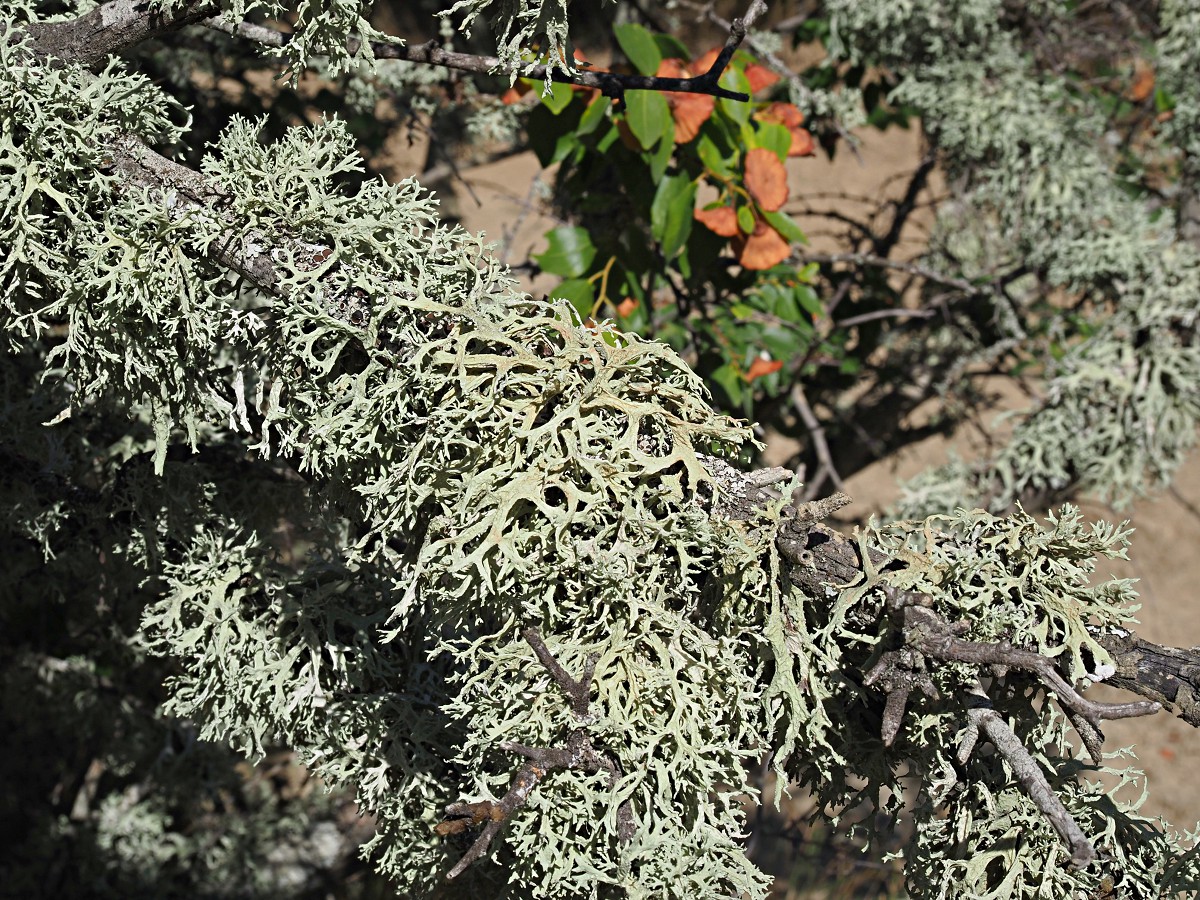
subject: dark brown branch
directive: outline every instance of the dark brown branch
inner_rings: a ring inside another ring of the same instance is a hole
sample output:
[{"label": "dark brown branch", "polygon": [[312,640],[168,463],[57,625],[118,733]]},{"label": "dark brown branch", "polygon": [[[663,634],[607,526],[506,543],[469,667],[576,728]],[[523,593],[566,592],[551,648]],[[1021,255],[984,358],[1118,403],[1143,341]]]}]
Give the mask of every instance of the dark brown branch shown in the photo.
[{"label": "dark brown branch", "polygon": [[[610,787],[615,787],[622,773],[612,754],[597,750],[585,728],[591,722],[589,693],[598,658],[596,654],[589,655],[580,679],[570,676],[550,651],[536,628],[529,627],[522,631],[522,636],[533,650],[536,657],[569,699],[573,715],[580,726],[571,731],[564,747],[534,747],[514,742],[500,743],[500,749],[525,757],[528,761],[513,775],[508,792],[500,800],[450,804],[445,809],[446,818],[434,828],[435,832],[442,836],[462,833],[482,823],[487,823],[471,847],[447,874],[448,881],[454,879],[485,854],[492,841],[516,811],[526,803],[531,792],[549,771],[560,769],[607,773]],[[632,839],[635,827],[629,802],[622,802],[618,809],[618,837],[623,844]]]},{"label": "dark brown branch", "polygon": [[[1115,660],[1116,673],[1103,678],[1104,682],[1160,704],[1193,726],[1200,727],[1200,648],[1172,648],[1148,642],[1129,632],[1120,631],[1096,636],[1097,640]],[[790,564],[787,574],[789,581],[815,596],[822,596],[826,584],[849,584],[861,578],[865,565],[859,544],[821,522],[799,515],[786,521],[777,535],[776,544],[781,554]],[[869,551],[871,568],[882,572],[904,570],[906,563],[873,549]],[[741,486],[732,486],[731,491],[744,490],[752,494],[759,490],[752,473],[742,473]],[[722,511],[735,519],[743,504],[733,504]],[[730,473],[714,475],[722,482],[730,479]],[[1081,734],[1087,742],[1089,736],[1081,729]],[[1068,717],[1074,715],[1068,706]]]},{"label": "dark brown branch", "polygon": [[1055,668],[1051,660],[1040,654],[1004,643],[987,643],[964,640],[956,635],[954,628],[931,609],[913,605],[904,609],[904,629],[907,643],[929,657],[946,662],[963,662],[976,665],[1021,669],[1035,673],[1046,687],[1055,693],[1061,704],[1077,713],[1099,730],[1100,721],[1151,715],[1161,710],[1161,704],[1151,701],[1137,701],[1119,704],[1090,701],[1080,695]]},{"label": "dark brown branch", "polygon": [[1103,679],[1103,683],[1147,697],[1173,710],[1176,715],[1194,727],[1200,727],[1200,647],[1175,648],[1158,645],[1144,640],[1129,632],[1121,631],[1097,636],[1097,641],[1112,655],[1116,672]]},{"label": "dark brown branch", "polygon": [[[799,76],[779,57],[750,36],[746,43],[766,66],[788,81],[796,95],[811,105],[812,92]],[[732,23],[726,20],[717,13],[713,2],[701,3],[682,0],[683,4],[691,8],[720,28],[729,31],[731,35],[739,23],[736,19]],[[844,140],[861,164],[863,160],[857,149],[857,141],[846,129],[840,121],[833,120],[833,125],[839,136]],[[748,23],[743,27],[749,27]]]},{"label": "dark brown branch", "polygon": [[[645,90],[703,94],[744,102],[750,99],[748,95],[721,87],[718,82],[733,53],[745,34],[744,25],[739,32],[732,32],[720,55],[707,72],[687,79],[593,71],[565,71],[556,67],[551,71],[543,64],[524,66],[518,73],[521,77],[594,88],[604,95],[620,100],[627,90]],[[504,63],[497,57],[447,51],[439,47],[436,40],[421,44],[405,44],[370,42],[371,50],[376,59],[395,59],[479,74],[495,74],[504,70]],[[291,40],[291,36],[262,26],[244,22],[231,24],[220,18],[211,18],[204,23],[210,27],[272,47],[283,47]],[[347,45],[351,53],[356,53],[362,44],[353,38]]]}]

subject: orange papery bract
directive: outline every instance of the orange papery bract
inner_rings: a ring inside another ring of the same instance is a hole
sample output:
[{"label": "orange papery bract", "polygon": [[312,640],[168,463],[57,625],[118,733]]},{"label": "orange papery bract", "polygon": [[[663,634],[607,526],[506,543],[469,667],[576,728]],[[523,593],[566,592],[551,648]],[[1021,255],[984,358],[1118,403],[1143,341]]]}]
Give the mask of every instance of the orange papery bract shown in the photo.
[{"label": "orange papery bract", "polygon": [[815,155],[816,151],[815,141],[812,135],[808,130],[801,128],[790,129],[792,137],[792,143],[789,149],[788,156],[791,157]]},{"label": "orange papery bract", "polygon": [[771,360],[760,356],[755,358],[746,374],[747,380],[752,381],[760,377],[771,374],[778,371],[783,368],[783,361]]},{"label": "orange papery bract", "polygon": [[736,211],[732,206],[724,206],[705,210],[696,210],[693,218],[718,235],[725,237],[733,237],[739,233]]},{"label": "orange papery bract", "polygon": [[618,314],[623,317],[628,317],[634,313],[640,304],[637,299],[630,297],[626,297],[615,307]]},{"label": "orange papery bract", "polygon": [[[678,144],[686,144],[695,138],[704,122],[711,116],[715,107],[715,98],[710,95],[682,92],[664,91],[663,95],[671,110],[675,128],[674,140]],[[688,78],[694,74],[681,60],[672,58],[662,60],[656,73],[657,77]]]},{"label": "orange papery bract", "polygon": [[759,121],[780,124],[786,127],[791,135],[792,141],[787,155],[791,157],[815,155],[815,142],[810,132],[801,127],[805,117],[802,111],[794,105],[789,103],[776,102],[768,105],[756,113],[754,117]]},{"label": "orange papery bract", "polygon": [[761,220],[756,220],[754,232],[748,236],[740,233],[732,239],[732,244],[740,264],[745,268],[751,270],[764,270],[780,263],[790,255],[791,249],[789,244],[777,230]]},{"label": "orange papery bract", "polygon": [[753,148],[746,155],[744,173],[745,186],[760,208],[767,211],[777,211],[787,199],[789,193],[786,170],[779,157],[771,150],[763,148]]},{"label": "orange papery bract", "polygon": [[749,81],[751,93],[755,93],[776,83],[780,80],[780,76],[774,72],[759,64],[751,64],[745,68],[744,73]]}]

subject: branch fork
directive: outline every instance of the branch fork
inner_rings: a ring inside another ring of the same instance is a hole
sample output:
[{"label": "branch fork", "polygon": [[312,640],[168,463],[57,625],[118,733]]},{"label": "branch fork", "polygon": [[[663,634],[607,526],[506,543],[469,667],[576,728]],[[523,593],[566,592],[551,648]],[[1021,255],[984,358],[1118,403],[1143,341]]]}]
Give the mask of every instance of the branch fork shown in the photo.
[{"label": "branch fork", "polygon": [[[499,801],[483,801],[451,804],[445,807],[445,818],[434,829],[439,836],[457,835],[485,823],[483,830],[472,845],[445,877],[451,881],[484,855],[493,840],[547,774],[556,769],[565,769],[607,773],[610,787],[615,787],[622,773],[614,756],[595,747],[585,727],[595,719],[590,712],[590,690],[598,658],[596,654],[589,655],[580,679],[573,678],[554,657],[536,628],[530,627],[522,630],[522,636],[533,650],[534,654],[569,700],[572,713],[579,726],[571,731],[564,746],[534,747],[514,742],[499,743],[500,749],[522,756],[527,760],[513,775],[508,791]],[[631,806],[625,800],[618,808],[618,837],[623,845],[632,839],[635,827]]]}]

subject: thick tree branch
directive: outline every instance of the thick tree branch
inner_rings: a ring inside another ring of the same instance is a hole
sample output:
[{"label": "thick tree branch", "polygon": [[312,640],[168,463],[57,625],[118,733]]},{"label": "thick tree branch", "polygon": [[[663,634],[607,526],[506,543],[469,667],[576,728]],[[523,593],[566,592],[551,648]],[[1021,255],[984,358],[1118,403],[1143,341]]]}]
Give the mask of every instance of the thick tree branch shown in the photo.
[{"label": "thick tree branch", "polygon": [[161,34],[201,21],[219,10],[218,4],[209,0],[193,0],[170,14],[152,12],[145,3],[138,0],[112,0],[75,19],[58,22],[32,23],[25,28],[32,39],[32,48],[36,55],[90,67],[137,44]]},{"label": "thick tree branch", "polygon": [[[1200,648],[1172,648],[1145,641],[1131,632],[1118,631],[1097,636],[1097,640],[1115,659],[1117,673],[1104,679],[1105,683],[1123,689],[1166,707],[1190,724],[1200,727]],[[859,544],[819,521],[793,516],[781,528],[776,542],[781,554],[792,565],[787,574],[790,582],[819,597],[827,584],[848,584],[860,578],[865,566]],[[906,563],[870,549],[870,567],[884,572],[904,570]],[[751,473],[743,473],[742,490],[752,492],[758,489]]]}]

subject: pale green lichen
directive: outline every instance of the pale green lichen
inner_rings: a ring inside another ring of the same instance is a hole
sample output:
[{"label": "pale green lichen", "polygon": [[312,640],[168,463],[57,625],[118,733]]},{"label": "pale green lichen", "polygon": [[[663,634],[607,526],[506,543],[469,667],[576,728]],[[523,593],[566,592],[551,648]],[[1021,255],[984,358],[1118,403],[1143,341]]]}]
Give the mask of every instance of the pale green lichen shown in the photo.
[{"label": "pale green lichen", "polygon": [[[976,756],[963,774],[951,766],[966,713],[957,697],[977,673],[949,665],[935,674],[945,702],[917,696],[894,747],[880,741],[881,696],[861,680],[894,633],[881,601],[884,583],[920,591],[978,640],[1005,639],[1054,658],[1075,678],[1104,658],[1089,628],[1127,624],[1133,595],[1127,582],[1089,583],[1095,558],[1124,552],[1122,529],[1085,527],[1073,509],[1044,525],[1021,512],[1002,517],[978,511],[866,530],[857,539],[908,564],[809,594],[791,585],[774,541],[784,501],[741,523],[711,513],[716,489],[703,454],[738,455],[752,442],[750,429],[713,412],[701,383],[669,348],[603,324],[583,326],[569,307],[523,296],[476,236],[438,223],[435,203],[413,182],[346,188],[362,171],[344,126],[329,121],[263,146],[255,122],[234,120],[203,166],[225,198],[211,209],[180,212],[151,192],[122,190],[105,170],[105,145],[121,130],[174,142],[177,112],[153,86],[110,65],[94,84],[74,69],[36,70],[0,42],[0,189],[4,204],[3,327],[19,353],[5,358],[5,414],[31,435],[48,397],[74,411],[57,433],[72,462],[46,472],[80,484],[49,503],[37,478],[5,481],[4,521],[26,562],[74,550],[73,561],[144,605],[137,647],[174,660],[167,710],[195,721],[201,735],[253,754],[285,741],[330,784],[351,785],[380,823],[371,851],[407,895],[448,892],[442,877],[465,848],[432,832],[447,803],[502,795],[521,761],[501,744],[557,745],[579,727],[620,766],[618,782],[579,770],[549,772],[483,859],[456,881],[459,896],[764,897],[769,880],[742,853],[748,764],[768,752],[784,777],[813,789],[831,820],[860,799],[895,817],[907,773],[923,776],[908,870],[914,893],[959,897],[1088,896],[1106,873],[1123,870],[1133,898],[1197,886],[1196,858],[1159,826],[1072,779],[1080,773],[1054,705],[1030,703],[1032,680],[1018,674],[995,686],[998,705],[1098,846],[1102,864],[1081,873],[1064,867],[1061,843],[995,757]],[[163,806],[149,801],[123,821],[109,799],[99,806],[100,850],[128,866],[127,851],[166,867]],[[571,674],[598,654],[589,720],[581,723],[518,631],[532,624]],[[244,285],[217,266],[206,251],[245,240],[273,244],[280,277],[271,292]],[[1189,376],[1170,356],[1145,390],[1174,390],[1168,379]],[[167,447],[182,429],[203,452],[176,460]],[[69,333],[46,360],[37,340],[52,323]],[[627,802],[635,829],[629,843],[619,840],[618,811]],[[1063,395],[1085,352],[1062,362]],[[982,19],[943,32],[992,33]],[[1173,323],[1172,313],[1148,303],[1146,316]],[[258,822],[249,845],[277,832]],[[99,552],[79,535],[102,534]],[[871,819],[876,839],[891,826]]]}]

